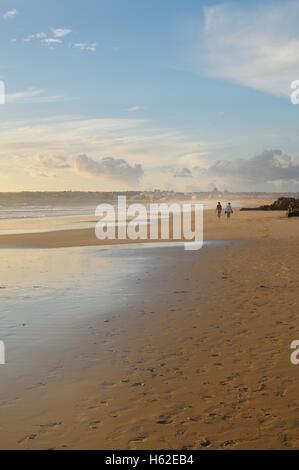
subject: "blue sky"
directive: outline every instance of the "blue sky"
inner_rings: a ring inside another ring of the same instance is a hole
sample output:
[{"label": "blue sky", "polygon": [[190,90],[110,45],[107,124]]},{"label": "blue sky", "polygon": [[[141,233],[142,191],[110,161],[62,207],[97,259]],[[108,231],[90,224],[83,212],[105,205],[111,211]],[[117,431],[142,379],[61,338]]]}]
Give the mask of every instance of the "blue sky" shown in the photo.
[{"label": "blue sky", "polygon": [[299,1],[244,1],[220,2],[190,0],[0,0],[0,75],[6,86],[6,106],[0,106],[0,134],[2,142],[0,153],[0,182],[2,190],[75,189],[83,190],[150,189],[157,187],[164,189],[195,190],[208,189],[216,186],[237,190],[299,190],[298,139],[299,107],[290,104],[290,82],[299,78]]}]

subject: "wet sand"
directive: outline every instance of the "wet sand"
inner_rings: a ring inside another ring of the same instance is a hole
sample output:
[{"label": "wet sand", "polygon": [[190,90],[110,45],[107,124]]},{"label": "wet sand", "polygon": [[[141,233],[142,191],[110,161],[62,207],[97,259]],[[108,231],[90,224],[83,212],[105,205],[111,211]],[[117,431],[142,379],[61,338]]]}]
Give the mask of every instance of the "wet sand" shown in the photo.
[{"label": "wet sand", "polygon": [[163,449],[292,449],[299,448],[298,424],[299,416],[299,369],[290,364],[290,343],[299,337],[298,317],[299,307],[298,295],[299,279],[298,255],[299,219],[288,220],[283,213],[237,213],[231,222],[215,220],[215,213],[208,212],[205,219],[206,238],[213,240],[228,240],[225,244],[205,248],[198,252],[188,253],[181,249],[160,248],[158,267],[142,277],[139,272],[134,279],[134,298],[124,298],[123,305],[108,315],[76,323],[71,330],[71,340],[49,369],[44,363],[44,373],[28,370],[30,386],[12,389],[6,399],[1,395],[0,424],[0,447],[23,449]]}]

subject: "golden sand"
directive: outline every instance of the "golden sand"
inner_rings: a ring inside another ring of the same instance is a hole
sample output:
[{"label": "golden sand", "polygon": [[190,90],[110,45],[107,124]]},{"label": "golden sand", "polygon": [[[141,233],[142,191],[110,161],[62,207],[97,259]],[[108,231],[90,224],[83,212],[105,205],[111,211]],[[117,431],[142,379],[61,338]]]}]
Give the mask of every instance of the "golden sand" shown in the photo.
[{"label": "golden sand", "polygon": [[[299,337],[299,265],[298,261],[299,219],[288,220],[283,213],[236,212],[231,221],[217,220],[213,211],[205,214],[205,237],[209,240],[235,240],[225,245],[191,255],[181,251],[168,272],[157,273],[147,286],[153,293],[152,300],[143,302],[108,319],[100,319],[91,331],[93,342],[81,335],[80,346],[84,345],[84,356],[76,363],[63,360],[58,380],[46,382],[42,387],[36,386],[21,403],[2,408],[0,448],[37,449],[53,448],[62,449],[291,449],[299,448],[298,422],[299,418],[299,369],[290,364],[290,343]],[[95,243],[91,230],[77,230],[70,233],[64,231],[47,234],[0,236],[1,246],[34,247],[54,247],[91,245]],[[157,295],[163,285],[164,297]]]}]

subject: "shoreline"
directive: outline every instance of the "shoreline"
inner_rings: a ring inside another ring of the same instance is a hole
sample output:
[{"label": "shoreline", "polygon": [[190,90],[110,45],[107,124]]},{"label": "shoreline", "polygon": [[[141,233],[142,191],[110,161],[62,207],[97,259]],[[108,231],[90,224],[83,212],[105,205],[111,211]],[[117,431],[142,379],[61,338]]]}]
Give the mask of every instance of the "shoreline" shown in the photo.
[{"label": "shoreline", "polygon": [[[86,218],[78,217],[71,219],[72,223],[80,224],[85,223],[94,223],[94,226],[89,228],[55,229],[52,220],[44,227],[42,231],[38,231],[38,223],[35,221],[37,227],[33,233],[22,232],[20,227],[19,229],[20,233],[0,234],[0,249],[19,248],[38,248],[42,249],[59,248],[68,248],[90,246],[107,246],[133,244],[136,245],[148,243],[168,243],[172,240],[129,240],[97,240],[95,233],[95,229],[96,219],[92,222],[89,217]],[[243,212],[236,210],[232,220],[226,221],[224,214],[221,221],[216,220],[215,211],[208,210],[204,212],[204,240],[216,241],[219,240],[235,240],[256,239],[259,235],[261,238],[290,236],[288,223],[292,222],[286,216],[285,212],[263,212],[257,211]],[[31,222],[25,221],[23,224],[27,231],[27,225]],[[298,223],[298,219],[294,218],[293,223]],[[252,233],[248,229],[253,228]],[[62,218],[59,222],[63,222]],[[256,223],[256,227],[252,226]]]}]

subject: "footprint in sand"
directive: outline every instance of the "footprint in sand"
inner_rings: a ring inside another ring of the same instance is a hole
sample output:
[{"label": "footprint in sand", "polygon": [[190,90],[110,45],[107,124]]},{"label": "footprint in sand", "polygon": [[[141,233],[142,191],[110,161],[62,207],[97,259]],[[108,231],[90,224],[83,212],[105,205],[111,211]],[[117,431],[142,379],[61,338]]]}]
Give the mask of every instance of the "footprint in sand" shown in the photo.
[{"label": "footprint in sand", "polygon": [[18,441],[18,444],[21,444],[27,441],[33,440],[36,439],[37,435],[38,434],[32,434],[28,435]]},{"label": "footprint in sand", "polygon": [[206,448],[207,448],[211,446],[212,444],[210,440],[206,438],[204,438],[204,439],[200,441],[199,445],[201,446],[199,447]]},{"label": "footprint in sand", "polygon": [[238,441],[234,440],[229,440],[225,441],[222,445],[222,447],[227,448],[233,447],[237,445],[238,445]]},{"label": "footprint in sand", "polygon": [[156,419],[156,423],[160,425],[164,425],[171,424],[173,421],[171,416],[167,415],[161,415]]},{"label": "footprint in sand", "polygon": [[145,442],[148,437],[148,435],[144,433],[145,434],[139,434],[134,438],[130,440],[129,439],[128,445],[130,449],[133,445],[133,448],[138,444]]},{"label": "footprint in sand", "polygon": [[40,428],[38,432],[27,435],[18,441],[18,444],[21,444],[27,441],[31,441],[36,439],[39,435],[51,430],[62,425],[62,422],[52,422],[54,423],[49,423],[41,425],[38,427]]},{"label": "footprint in sand", "polygon": [[45,425],[40,425],[40,429],[44,431],[48,431],[47,430],[55,428],[62,425],[62,422],[52,422],[54,423],[43,424]]},{"label": "footprint in sand", "polygon": [[136,387],[134,388],[139,387],[145,387],[146,385],[146,384],[141,382],[137,382],[133,384],[132,383],[132,387]]},{"label": "footprint in sand", "polygon": [[93,430],[97,430],[98,429],[98,425],[102,423],[101,422],[100,420],[94,420],[89,423],[89,428]]}]

